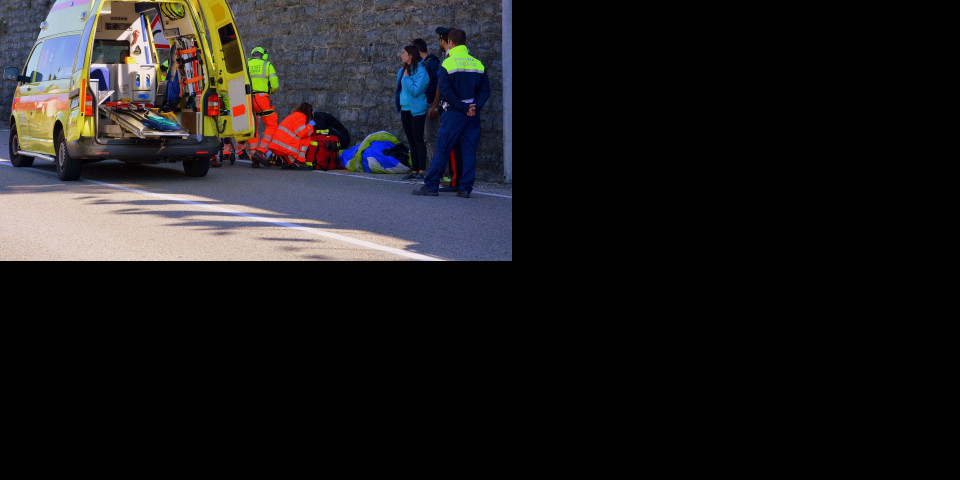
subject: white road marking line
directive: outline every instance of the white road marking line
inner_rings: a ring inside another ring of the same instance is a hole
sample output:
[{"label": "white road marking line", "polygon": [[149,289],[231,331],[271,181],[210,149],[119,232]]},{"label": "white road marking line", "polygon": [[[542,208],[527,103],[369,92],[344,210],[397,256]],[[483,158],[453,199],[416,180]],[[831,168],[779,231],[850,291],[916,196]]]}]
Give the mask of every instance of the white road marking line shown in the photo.
[{"label": "white road marking line", "polygon": [[[292,223],[278,221],[256,215],[194,201],[182,199],[169,195],[161,194],[90,179],[80,179],[80,181],[159,198],[179,203],[199,206],[206,209],[216,211],[250,219],[261,222],[298,230],[318,236],[370,249],[382,251],[404,257],[424,261],[443,261],[443,259],[415,253],[400,249],[377,244],[372,242],[361,240],[335,233],[321,230]],[[50,175],[56,175],[56,173],[31,167],[26,167],[31,170]],[[11,167],[9,160],[0,159],[0,164]]]},{"label": "white road marking line", "polygon": [[[363,176],[361,175],[353,175],[327,171],[320,171],[316,170],[313,172],[318,173],[357,178],[394,183],[399,183],[413,186],[422,185],[422,182],[418,183],[412,183],[407,181],[383,179]],[[470,195],[485,195],[498,197],[512,199],[512,196],[491,193],[487,193],[475,190],[473,190]]]},{"label": "white road marking line", "polygon": [[[314,173],[318,173],[341,176],[347,177],[360,178],[370,180],[411,185],[422,185],[422,183],[412,183],[407,181],[391,180],[368,177],[361,175],[354,175],[325,171],[315,170]],[[510,199],[512,200],[512,195],[506,195],[482,192],[483,191],[473,190],[470,195],[484,195]],[[242,163],[253,163],[249,160],[238,159],[237,162]],[[6,130],[0,130],[1,132]]]}]

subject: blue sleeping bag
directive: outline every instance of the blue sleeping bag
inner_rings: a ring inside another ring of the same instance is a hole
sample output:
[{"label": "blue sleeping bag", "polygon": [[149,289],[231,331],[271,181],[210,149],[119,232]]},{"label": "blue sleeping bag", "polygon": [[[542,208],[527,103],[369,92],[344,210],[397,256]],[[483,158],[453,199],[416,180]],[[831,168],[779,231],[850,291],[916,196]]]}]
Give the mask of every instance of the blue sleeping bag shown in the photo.
[{"label": "blue sleeping bag", "polygon": [[348,164],[356,155],[358,150],[364,145],[362,144],[358,144],[354,146],[340,152],[341,164],[349,170],[357,171]]},{"label": "blue sleeping bag", "polygon": [[361,163],[365,172],[378,173],[405,173],[409,171],[409,167],[403,164],[396,158],[383,152],[392,148],[396,145],[386,141],[372,141],[369,147],[363,151]]},{"label": "blue sleeping bag", "polygon": [[396,137],[386,131],[380,131],[369,135],[360,143],[341,152],[341,162],[347,170],[359,172],[363,171],[369,173],[406,173],[410,172],[410,167],[396,158],[383,152],[394,147],[400,143]]}]

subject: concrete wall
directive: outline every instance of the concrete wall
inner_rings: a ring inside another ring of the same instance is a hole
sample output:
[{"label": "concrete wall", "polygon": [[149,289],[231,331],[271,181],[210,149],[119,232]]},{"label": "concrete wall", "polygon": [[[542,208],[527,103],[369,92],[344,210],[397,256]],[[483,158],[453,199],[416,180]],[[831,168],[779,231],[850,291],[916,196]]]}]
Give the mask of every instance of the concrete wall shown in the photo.
[{"label": "concrete wall", "polygon": [[[434,31],[437,26],[456,27],[466,30],[470,52],[484,63],[490,79],[492,96],[482,114],[482,134],[478,157],[478,181],[504,182],[502,39],[502,0],[336,0],[227,0],[238,20],[238,28],[247,53],[256,46],[265,47],[280,76],[281,88],[273,100],[282,119],[302,101],[313,103],[315,109],[329,112],[342,121],[357,143],[372,132],[387,130],[407,144],[393,98],[401,48],[419,36],[426,40],[431,53],[439,53],[439,43]],[[0,0],[0,48],[6,55],[3,66],[22,66],[52,2],[48,0]],[[4,82],[0,88],[0,126],[8,122],[13,89],[11,82]]]}]

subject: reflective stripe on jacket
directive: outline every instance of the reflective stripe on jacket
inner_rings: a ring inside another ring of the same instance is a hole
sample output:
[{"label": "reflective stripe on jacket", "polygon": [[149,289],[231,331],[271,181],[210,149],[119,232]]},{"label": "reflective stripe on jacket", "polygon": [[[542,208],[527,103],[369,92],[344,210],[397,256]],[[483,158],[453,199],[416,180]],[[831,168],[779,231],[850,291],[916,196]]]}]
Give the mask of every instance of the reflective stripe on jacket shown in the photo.
[{"label": "reflective stripe on jacket", "polygon": [[438,86],[444,99],[449,103],[451,108],[466,114],[468,110],[468,103],[476,103],[478,113],[482,110],[491,93],[490,83],[483,64],[475,58],[469,55],[467,47],[463,45],[458,45],[450,50],[439,71],[439,81]]},{"label": "reflective stripe on jacket", "polygon": [[283,120],[277,128],[269,145],[269,149],[282,154],[300,156],[301,147],[306,143],[303,139],[308,139],[313,132],[313,128],[307,124],[308,121],[307,116],[300,112],[294,112]]},{"label": "reflective stripe on jacket", "polygon": [[251,87],[254,93],[258,93],[262,92],[272,94],[278,90],[279,86],[279,81],[274,66],[269,62],[258,58],[248,59],[248,68],[251,78],[252,83]]}]

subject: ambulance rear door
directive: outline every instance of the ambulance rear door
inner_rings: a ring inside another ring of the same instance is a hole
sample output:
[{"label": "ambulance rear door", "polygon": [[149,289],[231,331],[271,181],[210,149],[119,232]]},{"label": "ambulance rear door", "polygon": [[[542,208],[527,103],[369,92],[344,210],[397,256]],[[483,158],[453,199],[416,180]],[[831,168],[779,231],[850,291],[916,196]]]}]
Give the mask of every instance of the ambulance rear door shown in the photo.
[{"label": "ambulance rear door", "polygon": [[251,88],[244,51],[232,12],[224,0],[193,0],[200,7],[207,32],[207,36],[211,43],[209,50],[215,63],[215,77],[210,84],[215,85],[222,109],[226,110],[226,115],[221,115],[218,120],[218,129],[221,137],[234,136],[239,140],[247,140],[253,136],[255,123],[250,94]]}]

